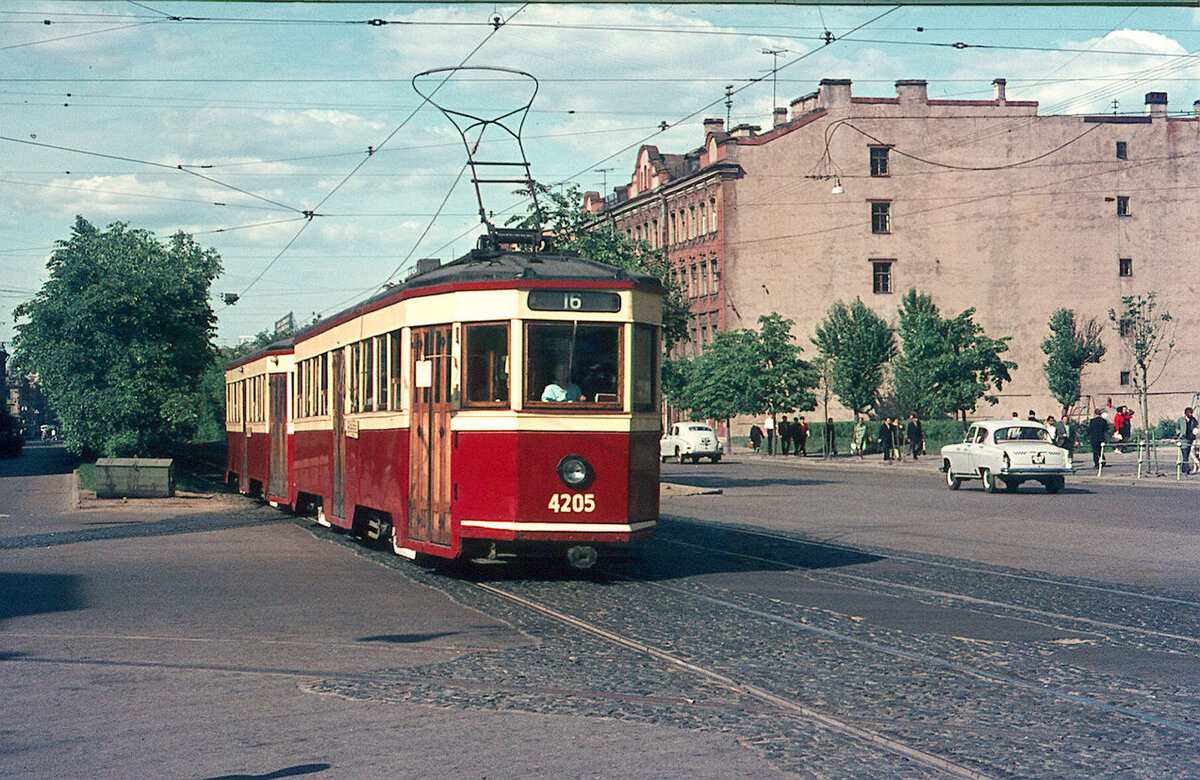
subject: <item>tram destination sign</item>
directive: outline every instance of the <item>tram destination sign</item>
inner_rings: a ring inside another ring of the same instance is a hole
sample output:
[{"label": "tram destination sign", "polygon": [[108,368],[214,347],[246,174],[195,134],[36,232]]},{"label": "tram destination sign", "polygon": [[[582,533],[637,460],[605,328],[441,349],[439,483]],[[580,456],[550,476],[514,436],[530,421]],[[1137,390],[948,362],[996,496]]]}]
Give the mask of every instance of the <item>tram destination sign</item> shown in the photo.
[{"label": "tram destination sign", "polygon": [[544,311],[589,312],[618,312],[622,309],[619,294],[608,292],[557,290],[532,290],[528,296],[528,307],[533,310]]}]

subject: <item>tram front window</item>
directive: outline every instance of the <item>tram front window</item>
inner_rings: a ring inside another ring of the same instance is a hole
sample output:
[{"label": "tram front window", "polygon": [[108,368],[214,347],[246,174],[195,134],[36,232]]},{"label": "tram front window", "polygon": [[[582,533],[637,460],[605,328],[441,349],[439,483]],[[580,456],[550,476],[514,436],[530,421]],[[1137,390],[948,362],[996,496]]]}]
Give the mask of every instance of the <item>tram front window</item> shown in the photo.
[{"label": "tram front window", "polygon": [[526,402],[533,404],[580,404],[608,408],[620,406],[620,342],[621,326],[614,324],[551,323],[529,323],[526,332]]}]

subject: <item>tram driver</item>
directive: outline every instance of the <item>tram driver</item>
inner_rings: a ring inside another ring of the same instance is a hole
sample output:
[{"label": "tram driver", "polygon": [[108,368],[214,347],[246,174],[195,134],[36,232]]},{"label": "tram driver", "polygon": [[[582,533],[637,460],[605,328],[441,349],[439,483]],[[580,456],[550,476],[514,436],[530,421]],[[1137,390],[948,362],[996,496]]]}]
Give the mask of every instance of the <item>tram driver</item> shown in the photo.
[{"label": "tram driver", "polygon": [[569,370],[566,364],[558,363],[555,368],[553,381],[546,386],[541,395],[541,402],[573,402],[586,400],[579,386],[571,380]]}]

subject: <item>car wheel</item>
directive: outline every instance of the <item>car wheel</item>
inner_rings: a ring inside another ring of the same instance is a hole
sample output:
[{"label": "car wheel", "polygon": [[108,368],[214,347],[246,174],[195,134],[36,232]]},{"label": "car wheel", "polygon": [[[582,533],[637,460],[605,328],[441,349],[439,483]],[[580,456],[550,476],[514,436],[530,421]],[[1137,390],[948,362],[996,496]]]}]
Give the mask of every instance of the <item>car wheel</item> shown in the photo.
[{"label": "car wheel", "polygon": [[996,493],[998,490],[998,486],[995,477],[989,469],[981,469],[980,473],[984,491],[988,493]]},{"label": "car wheel", "polygon": [[951,490],[958,490],[962,483],[962,479],[953,475],[949,461],[948,460],[944,462],[946,481],[947,487]]},{"label": "car wheel", "polygon": [[680,449],[676,449],[675,455],[677,460],[680,465],[687,463],[687,457]]},{"label": "car wheel", "polygon": [[1048,478],[1044,483],[1047,492],[1051,494],[1056,494],[1065,486],[1065,478],[1061,476]]},{"label": "car wheel", "polygon": [[669,457],[668,455],[662,455],[660,452],[660,458],[662,463],[666,463],[668,461]]},{"label": "car wheel", "polygon": [[716,455],[711,457],[711,461],[715,464],[720,462],[721,461],[721,457],[720,455]]}]

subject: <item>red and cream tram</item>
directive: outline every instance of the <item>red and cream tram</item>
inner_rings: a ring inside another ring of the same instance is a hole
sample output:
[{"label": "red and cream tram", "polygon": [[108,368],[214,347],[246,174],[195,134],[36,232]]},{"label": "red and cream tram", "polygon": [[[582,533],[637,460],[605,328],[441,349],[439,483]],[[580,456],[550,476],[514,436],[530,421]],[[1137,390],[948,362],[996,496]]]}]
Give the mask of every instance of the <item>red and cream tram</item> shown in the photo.
[{"label": "red and cream tram", "polygon": [[[292,342],[287,450],[289,461],[287,505],[316,513],[319,522],[372,538],[390,539],[396,552],[412,558],[419,553],[450,558],[552,549],[566,553],[573,566],[590,566],[604,543],[631,541],[652,534],[658,515],[659,361],[662,287],[658,280],[567,254],[478,249],[454,262],[422,270],[404,283],[297,334]],[[240,382],[242,369],[266,362],[267,375],[285,360],[269,349],[230,367],[227,382]],[[234,467],[234,445],[244,423],[230,423],[230,471],[238,473],[243,490],[251,483]],[[271,468],[267,468],[267,496],[272,498]]]},{"label": "red and cream tram", "polygon": [[233,363],[226,368],[226,427],[227,449],[226,481],[231,482],[236,478],[240,492],[266,499],[274,504],[291,505],[290,476],[290,377],[293,367],[293,349],[290,340],[274,343],[254,354]]}]

